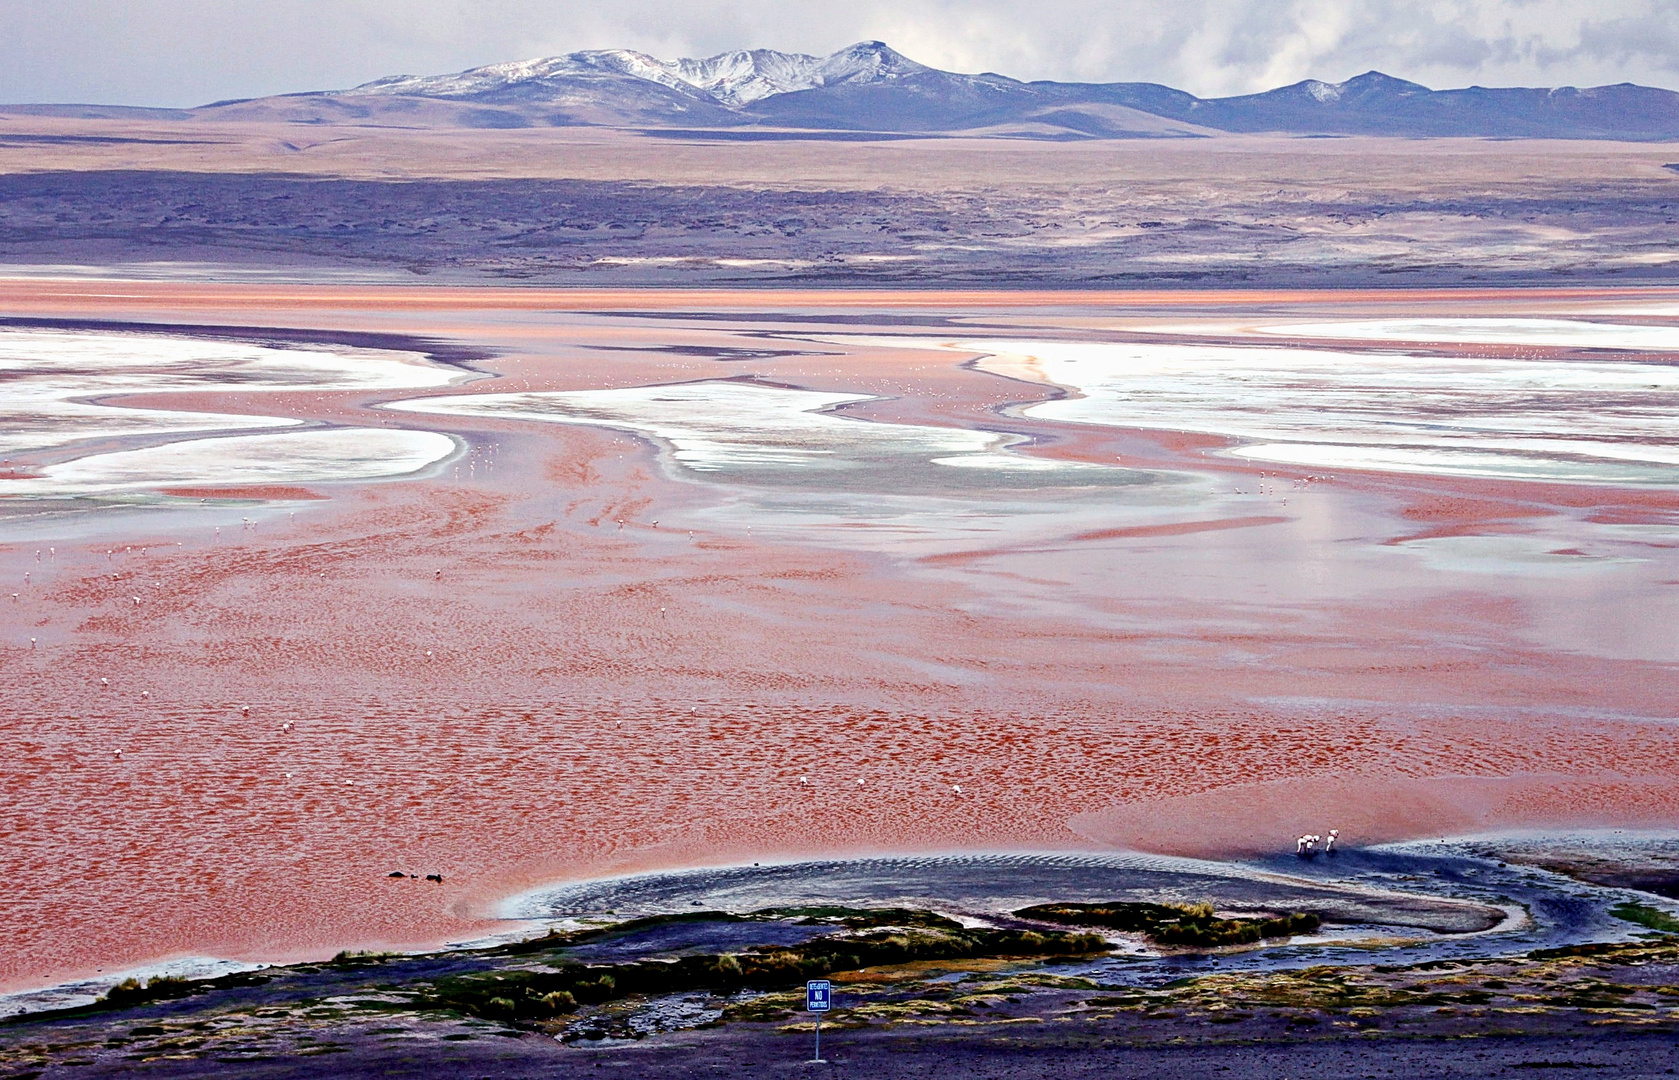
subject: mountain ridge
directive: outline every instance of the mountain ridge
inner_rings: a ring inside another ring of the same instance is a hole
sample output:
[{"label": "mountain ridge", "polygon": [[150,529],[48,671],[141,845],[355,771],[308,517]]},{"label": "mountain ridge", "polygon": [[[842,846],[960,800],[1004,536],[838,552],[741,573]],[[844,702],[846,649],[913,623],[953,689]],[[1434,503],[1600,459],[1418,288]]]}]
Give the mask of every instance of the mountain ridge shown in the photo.
[{"label": "mountain ridge", "polygon": [[[1213,136],[1223,134],[1347,135],[1679,141],[1679,92],[1627,83],[1585,88],[1470,87],[1440,91],[1373,70],[1338,83],[1311,79],[1253,94],[1205,99],[1158,83],[1025,82],[994,73],[962,74],[922,65],[878,41],[862,41],[823,57],[765,49],[727,51],[710,57],[665,60],[632,50],[592,50],[427,76],[393,75],[344,89],[219,102],[185,111],[201,118],[305,123],[485,127],[598,126],[671,131],[700,130],[750,137],[767,129],[803,132],[991,135],[1057,139]],[[13,110],[86,115],[91,106],[21,106]]]}]

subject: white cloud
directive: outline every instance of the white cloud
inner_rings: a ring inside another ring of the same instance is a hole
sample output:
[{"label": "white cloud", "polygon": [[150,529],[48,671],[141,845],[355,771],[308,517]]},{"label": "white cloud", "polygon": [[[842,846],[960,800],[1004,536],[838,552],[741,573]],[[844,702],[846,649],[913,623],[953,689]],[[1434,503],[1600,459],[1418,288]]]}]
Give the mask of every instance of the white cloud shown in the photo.
[{"label": "white cloud", "polygon": [[823,53],[861,39],[880,38],[926,64],[966,71],[990,70],[1020,78],[1163,82],[1204,95],[1251,92],[1313,76],[1334,81],[1374,68],[1433,86],[1597,84],[1624,81],[1679,87],[1679,7],[1670,0],[1301,0],[733,0],[159,0],[0,0],[0,101],[69,100],[186,105],[218,98],[350,85],[386,74],[443,72],[491,62],[598,47],[633,47],[664,56],[706,54],[736,47],[764,46]]}]

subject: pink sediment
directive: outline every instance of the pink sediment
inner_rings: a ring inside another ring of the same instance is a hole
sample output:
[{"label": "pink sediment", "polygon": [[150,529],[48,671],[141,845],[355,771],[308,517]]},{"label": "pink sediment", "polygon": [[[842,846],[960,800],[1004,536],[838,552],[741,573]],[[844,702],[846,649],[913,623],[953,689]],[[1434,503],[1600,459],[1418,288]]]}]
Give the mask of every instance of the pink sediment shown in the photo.
[{"label": "pink sediment", "polygon": [[[1679,680],[1673,665],[1606,657],[1538,640],[1502,579],[1310,604],[1248,591],[1229,599],[1141,592],[1179,548],[1280,531],[1296,510],[1082,531],[1076,545],[1122,544],[1132,572],[1104,600],[1124,625],[1060,613],[978,612],[1006,584],[973,566],[928,573],[917,561],[668,525],[716,491],[666,476],[646,444],[600,428],[386,414],[394,422],[502,444],[477,478],[367,484],[253,530],[176,534],[153,518],[114,561],[111,536],[65,543],[16,606],[0,600],[1,821],[0,984],[13,988],[183,952],[272,961],[376,945],[416,947],[484,933],[496,899],[556,879],[798,854],[1121,845],[1199,855],[1272,849],[1308,826],[1339,823],[1350,843],[1509,824],[1679,822],[1679,730],[1666,722]],[[538,290],[377,289],[33,283],[0,285],[14,313],[312,325],[453,336],[500,351],[477,390],[565,389],[735,375],[738,367],[658,353],[579,354],[573,344],[714,340],[713,329],[512,319],[517,312],[710,307],[1066,306],[1119,311],[1139,295],[564,294]],[[1504,528],[1566,514],[1613,520],[1679,511],[1674,494],[1363,475],[1321,487],[1331,506],[1379,518],[1385,537]],[[884,349],[787,358],[755,367],[810,389],[892,390],[877,417],[976,425],[1024,389],[918,353],[914,370]],[[1204,439],[1020,425],[1056,440],[1032,452],[1234,473],[1253,471],[1203,456]],[[265,413],[365,424],[365,395],[262,395]],[[0,570],[18,580],[39,544],[0,546]],[[1314,294],[1313,303],[1376,304],[1382,294]],[[192,395],[196,408],[236,408],[239,395]],[[444,884],[386,877],[391,870],[443,874]]]}]

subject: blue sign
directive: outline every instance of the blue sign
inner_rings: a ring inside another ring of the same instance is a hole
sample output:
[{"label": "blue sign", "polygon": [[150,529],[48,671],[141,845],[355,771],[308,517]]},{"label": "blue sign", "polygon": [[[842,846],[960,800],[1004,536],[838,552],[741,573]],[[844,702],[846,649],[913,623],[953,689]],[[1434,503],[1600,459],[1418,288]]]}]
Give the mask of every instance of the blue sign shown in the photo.
[{"label": "blue sign", "polygon": [[812,980],[806,983],[806,1011],[819,1013],[831,1010],[831,986],[829,980]]}]

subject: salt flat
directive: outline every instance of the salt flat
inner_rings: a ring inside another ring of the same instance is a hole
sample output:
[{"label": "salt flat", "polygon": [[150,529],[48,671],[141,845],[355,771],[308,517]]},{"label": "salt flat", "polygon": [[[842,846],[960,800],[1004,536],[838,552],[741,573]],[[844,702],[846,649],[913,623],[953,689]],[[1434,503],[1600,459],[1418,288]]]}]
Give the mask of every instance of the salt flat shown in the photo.
[{"label": "salt flat", "polygon": [[[193,436],[303,426],[298,419],[267,414],[245,403],[248,394],[372,392],[444,386],[461,378],[461,373],[412,354],[381,350],[285,348],[175,334],[14,328],[0,328],[0,446],[9,472],[0,477],[0,498],[74,497],[206,484],[349,480],[410,472],[451,452],[453,447],[396,431],[303,432],[211,439]],[[127,399],[160,394],[175,402],[192,395],[241,395],[241,411],[165,408],[137,404]],[[332,465],[333,453],[342,456],[342,467]]]},{"label": "salt flat", "polygon": [[336,428],[283,433],[185,439],[153,447],[95,454],[43,467],[36,475],[7,482],[0,490],[0,498],[59,498],[155,491],[172,488],[339,483],[403,476],[442,462],[457,450],[456,440],[438,433],[364,428]]},{"label": "salt flat", "polygon": [[[1679,371],[1656,356],[1646,361],[1536,357],[1436,356],[1391,350],[1345,351],[1295,344],[1256,348],[1204,343],[1191,345],[926,339],[921,343],[980,356],[985,371],[1073,388],[1078,395],[1031,406],[1026,414],[1063,422],[1200,432],[1239,440],[1232,455],[1311,469],[1363,469],[1541,480],[1672,485],[1679,481]],[[1274,328],[1308,337],[1376,338],[1505,342],[1526,332],[1532,343],[1621,342],[1620,348],[1673,333],[1662,327],[1589,329],[1596,324],[1484,324],[1442,321],[1437,324],[1358,324]]]}]

